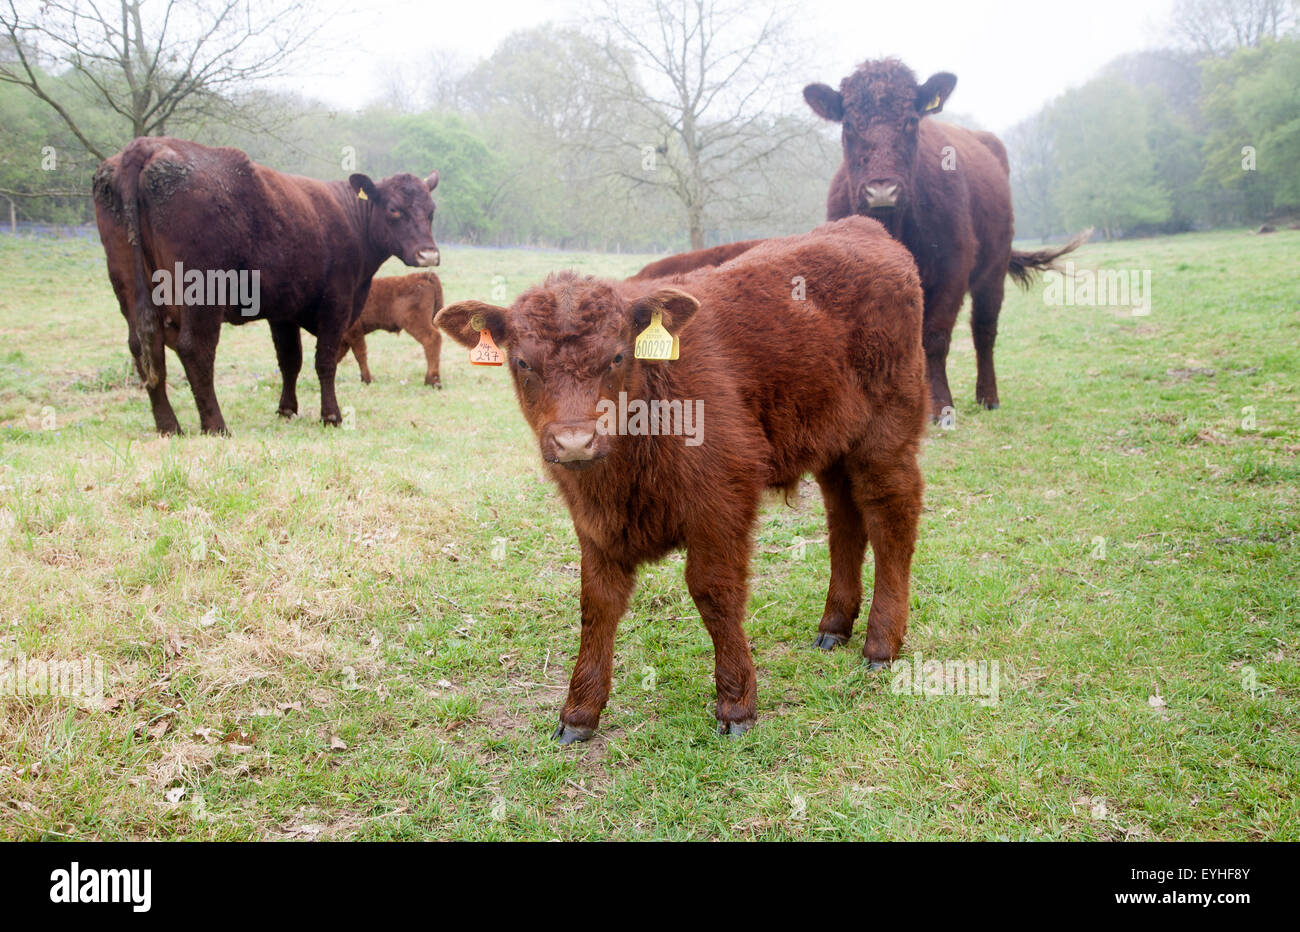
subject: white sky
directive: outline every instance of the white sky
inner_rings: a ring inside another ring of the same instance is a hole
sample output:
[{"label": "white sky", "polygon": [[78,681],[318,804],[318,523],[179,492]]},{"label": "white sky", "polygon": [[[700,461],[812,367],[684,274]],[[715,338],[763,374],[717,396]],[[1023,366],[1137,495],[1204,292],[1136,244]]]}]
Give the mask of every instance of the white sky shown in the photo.
[{"label": "white sky", "polygon": [[[805,83],[819,80],[834,86],[861,60],[896,54],[922,79],[940,69],[956,73],[959,82],[947,109],[968,115],[990,130],[1003,131],[1070,87],[1084,83],[1105,63],[1124,52],[1167,44],[1165,30],[1173,0],[887,0],[801,0],[799,19],[816,51],[797,67],[796,95]],[[383,70],[393,64],[412,66],[434,49],[450,49],[471,61],[487,56],[511,32],[550,21],[566,22],[583,16],[583,0],[375,0],[362,6],[354,0],[340,0],[345,15],[331,17],[322,35],[338,51],[305,66],[287,85],[345,110],[358,107],[380,96]]]}]

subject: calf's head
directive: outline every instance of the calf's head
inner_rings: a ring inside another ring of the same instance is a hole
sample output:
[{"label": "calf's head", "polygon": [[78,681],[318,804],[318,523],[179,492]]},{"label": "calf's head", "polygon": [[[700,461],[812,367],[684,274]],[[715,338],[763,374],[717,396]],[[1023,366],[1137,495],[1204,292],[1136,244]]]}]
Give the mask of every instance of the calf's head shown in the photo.
[{"label": "calf's head", "polygon": [[370,204],[363,214],[367,227],[367,235],[374,246],[390,255],[395,255],[408,266],[438,266],[440,254],[432,235],[432,223],[435,207],[431,194],[438,184],[439,174],[435,170],[423,181],[414,175],[403,173],[394,175],[376,184],[367,175],[356,173],[349,176],[349,183],[360,199]]},{"label": "calf's head", "polygon": [[916,171],[920,120],[940,112],[957,81],[954,74],[939,72],[918,86],[914,73],[899,61],[890,59],[865,63],[842,81],[838,92],[825,84],[809,84],[803,91],[807,104],[823,118],[842,123],[843,164],[848,176],[850,202],[854,212],[874,217],[896,233],[898,218],[915,199]]},{"label": "calf's head", "polygon": [[521,410],[538,437],[543,460],[574,471],[588,469],[607,457],[620,438],[598,429],[601,401],[617,404],[620,392],[637,397],[648,367],[662,364],[633,357],[636,337],[650,322],[654,311],[659,309],[663,326],[676,335],[698,311],[699,301],[684,292],[666,287],[639,298],[624,298],[607,282],[569,272],[551,275],[544,284],[524,292],[509,309],[469,299],[443,308],[434,322],[460,344],[473,348],[479,344],[481,329],[488,329],[494,342],[505,351]]}]

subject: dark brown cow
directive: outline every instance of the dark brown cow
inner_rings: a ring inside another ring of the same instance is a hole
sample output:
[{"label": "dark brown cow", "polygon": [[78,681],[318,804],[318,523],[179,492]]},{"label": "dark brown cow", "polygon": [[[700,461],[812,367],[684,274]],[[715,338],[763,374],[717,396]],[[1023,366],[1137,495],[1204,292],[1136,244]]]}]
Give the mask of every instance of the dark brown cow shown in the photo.
[{"label": "dark brown cow", "polygon": [[[906,631],[910,568],[924,488],[916,457],[928,416],[921,342],[922,296],[913,260],[873,219],[850,218],[796,237],[768,240],[726,266],[667,280],[618,283],[561,272],[521,295],[510,309],[467,300],[443,309],[435,322],[462,345],[474,346],[483,327],[507,353],[519,404],[539,439],[541,455],[571,511],[581,554],[581,645],[556,737],[563,744],[592,736],[610,690],[615,630],[632,594],[638,566],[685,546],[685,582],[715,646],[716,715],[721,733],[741,734],[756,720],[756,679],[745,632],[751,535],[764,488],[790,489],[809,471],[819,480],[828,515],[831,579],[816,645],[828,649],[847,642],[860,609],[864,552],[869,540],[876,558],[875,584],[862,654],[875,665],[897,657]],[[634,358],[634,342],[657,313],[680,342],[680,359],[660,362]]]},{"label": "dark brown cow", "polygon": [[632,281],[666,278],[701,268],[718,266],[747,251],[765,240],[759,239],[752,239],[673,255],[649,264],[627,280]]},{"label": "dark brown cow", "polygon": [[392,333],[406,331],[423,347],[426,359],[425,385],[441,388],[439,369],[441,341],[441,332],[433,323],[434,316],[443,306],[443,293],[439,277],[431,270],[402,276],[378,277],[372,280],[370,291],[361,314],[344,333],[337,356],[340,363],[350,349],[359,364],[362,382],[368,384],[374,381],[367,362],[366,334],[382,329]]},{"label": "dark brown cow", "polygon": [[1012,251],[1013,220],[1007,155],[1002,144],[993,134],[968,130],[928,119],[941,111],[956,82],[956,76],[942,71],[919,86],[913,72],[896,59],[867,62],[842,81],[838,92],[824,84],[811,84],[803,92],[808,105],[823,118],[842,123],[843,161],[832,182],[828,200],[828,220],[860,213],[877,219],[915,256],[925,294],[924,342],[933,416],[953,403],[946,376],[946,358],[958,312],[968,289],[972,298],[971,328],[977,356],[976,399],[986,409],[1000,406],[992,355],[1007,274],[1026,287],[1033,271],[1050,268],[1053,261],[1076,248],[1088,236],[1087,232],[1062,248],[1030,252]]},{"label": "dark brown cow", "polygon": [[[334,385],[341,335],[363,308],[374,271],[393,254],[412,266],[437,265],[438,251],[431,234],[437,171],[424,180],[402,173],[376,183],[364,174],[352,174],[347,182],[328,182],[283,174],[252,162],[243,152],[166,137],[140,137],[98,167],[93,182],[97,222],[106,252],[110,279],[129,327],[128,347],[149,392],[156,427],[161,434],[181,432],[167,395],[164,346],[171,346],[180,358],[193,391],[204,433],[227,432],[213,386],[214,358],[223,320],[236,324],[264,318],[270,325],[283,381],[278,413],[288,417],[297,414],[296,382],[302,359],[300,327],[317,336],[315,364],[321,387],[321,417],[327,425],[342,422]],[[192,293],[183,280],[198,275]]]}]

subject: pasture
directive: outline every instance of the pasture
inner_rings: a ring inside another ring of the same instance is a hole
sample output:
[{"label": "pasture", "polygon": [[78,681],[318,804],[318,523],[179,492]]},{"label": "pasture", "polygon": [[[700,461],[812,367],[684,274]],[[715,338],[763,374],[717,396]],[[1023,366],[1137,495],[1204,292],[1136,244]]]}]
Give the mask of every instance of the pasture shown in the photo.
[{"label": "pasture", "polygon": [[[860,656],[866,611],[847,650],[812,651],[828,575],[822,502],[808,480],[791,503],[768,501],[756,536],[748,628],[759,676],[759,727],[736,741],[714,735],[711,643],[683,584],[681,555],[645,570],[619,634],[613,691],[595,740],[563,749],[550,741],[578,644],[577,544],[502,370],[470,368],[463,349],[444,339],[441,393],[424,386],[421,348],[406,335],[369,337],[373,386],[362,386],[350,356],[338,370],[344,429],[323,429],[310,361],[299,383],[303,417],[287,423],[274,414],[280,381],[266,325],[223,329],[216,386],[233,437],[203,438],[178,362],[168,353],[172,400],[187,437],[157,439],[95,238],[0,238],[0,631],[8,657],[103,660],[107,680],[103,700],[0,695],[0,838],[39,839],[1300,839],[1300,279],[1300,231],[1261,236],[1234,231],[1090,245],[1073,257],[1079,267],[1152,270],[1153,311],[1044,305],[1041,281],[1029,294],[1009,289],[996,353],[1003,408],[985,413],[974,404],[974,357],[964,310],[949,359],[956,425],[931,428],[922,463],[927,484],[904,657],[998,663],[998,702],[894,689],[896,673],[867,671]],[[512,296],[556,268],[623,277],[652,257],[443,247],[446,300]]]}]

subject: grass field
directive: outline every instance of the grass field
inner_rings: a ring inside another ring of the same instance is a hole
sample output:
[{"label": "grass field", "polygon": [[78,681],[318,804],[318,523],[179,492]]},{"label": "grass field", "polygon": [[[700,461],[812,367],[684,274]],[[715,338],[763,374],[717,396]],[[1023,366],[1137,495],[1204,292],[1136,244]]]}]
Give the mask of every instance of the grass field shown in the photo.
[{"label": "grass field", "polygon": [[[905,657],[998,663],[998,702],[895,691],[892,673],[868,673],[860,659],[864,622],[847,650],[810,650],[828,576],[822,503],[808,482],[792,506],[770,501],[757,528],[749,630],[759,674],[759,727],[739,741],[714,735],[711,643],[684,588],[681,555],[645,570],[619,636],[613,693],[595,741],[562,749],[549,741],[577,646],[577,545],[565,509],[548,483],[503,371],[470,368],[461,348],[445,341],[441,393],[422,386],[422,352],[406,335],[370,338],[374,386],[362,386],[351,358],[342,364],[339,395],[351,429],[324,430],[310,364],[299,387],[304,417],[288,423],[275,416],[279,378],[265,325],[224,329],[216,389],[233,437],[199,438],[193,398],[170,357],[171,398],[188,436],[159,440],[127,358],[126,337],[96,239],[0,238],[0,630],[7,657],[102,660],[108,677],[104,700],[0,695],[0,837],[104,839],[734,838],[806,839],[1300,839],[1300,234],[1229,232],[1086,246],[1079,265],[1153,271],[1150,316],[1113,308],[1044,306],[1040,292],[1008,294],[998,351],[1002,410],[982,413],[973,403],[974,359],[963,313],[948,369],[957,401],[954,429],[933,428],[922,458],[927,484]],[[648,257],[445,248],[441,270],[449,300],[520,290],[556,267],[626,275]]]}]

